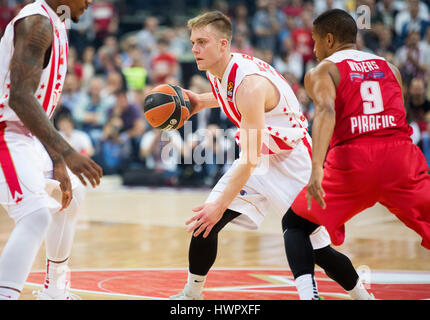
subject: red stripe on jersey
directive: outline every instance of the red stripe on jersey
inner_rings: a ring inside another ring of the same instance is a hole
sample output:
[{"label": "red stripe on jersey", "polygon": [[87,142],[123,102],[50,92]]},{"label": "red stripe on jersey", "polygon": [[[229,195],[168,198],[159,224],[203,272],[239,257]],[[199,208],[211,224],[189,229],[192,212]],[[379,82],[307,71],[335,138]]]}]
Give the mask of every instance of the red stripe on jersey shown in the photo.
[{"label": "red stripe on jersey", "polygon": [[312,160],[312,149],[310,144],[309,141],[308,142],[306,135],[302,140],[307,149],[311,160]]},{"label": "red stripe on jersey", "polygon": [[282,150],[289,150],[293,149],[293,148],[284,142],[281,138],[271,135],[271,136],[276,143],[278,147]]},{"label": "red stripe on jersey", "polygon": [[0,161],[1,167],[12,197],[17,204],[22,200],[22,192],[17,175],[13,160],[11,156],[10,151],[5,140],[5,134],[6,122],[0,122]]},{"label": "red stripe on jersey", "polygon": [[56,58],[55,53],[56,55],[55,48],[55,27],[53,22],[49,15],[49,14],[45,7],[42,4],[42,7],[45,11],[47,13],[52,25],[53,29],[53,34],[52,53],[51,66],[49,82],[48,83],[47,89],[43,103],[43,105],[42,106],[46,113],[47,112],[49,105],[51,99],[54,82],[55,72],[55,66]]},{"label": "red stripe on jersey", "polygon": [[[237,73],[238,65],[239,64],[235,63],[232,68],[230,73],[228,77],[227,90],[231,82],[233,85],[233,87],[231,93],[233,99],[234,89],[234,85]],[[227,91],[227,100],[231,110],[236,118],[237,119],[238,119],[240,123],[241,120],[241,116],[239,111],[233,102],[229,100],[229,91]]]},{"label": "red stripe on jersey", "polygon": [[233,123],[236,127],[240,128],[240,126],[239,124],[231,114],[227,108],[221,95],[220,95],[218,87],[216,83],[215,84],[216,96],[217,96],[219,101],[221,101],[222,107],[224,111],[227,116]]},{"label": "red stripe on jersey", "polygon": [[217,98],[217,95],[214,87],[211,80],[210,79],[208,75],[209,74],[206,74],[210,84],[214,97]]}]

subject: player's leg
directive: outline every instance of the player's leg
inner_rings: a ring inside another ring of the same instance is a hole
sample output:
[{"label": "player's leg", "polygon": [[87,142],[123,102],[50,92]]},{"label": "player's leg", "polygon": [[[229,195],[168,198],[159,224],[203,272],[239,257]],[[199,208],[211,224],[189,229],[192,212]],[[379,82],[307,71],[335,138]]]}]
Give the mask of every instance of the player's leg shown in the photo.
[{"label": "player's leg", "polygon": [[282,223],[284,234],[285,248],[289,264],[294,276],[299,295],[302,300],[318,299],[318,291],[316,282],[314,278],[314,267],[315,263],[325,270],[327,275],[341,285],[350,295],[352,299],[368,300],[373,298],[365,289],[361,284],[357,273],[348,257],[330,247],[330,242],[324,239],[324,234],[318,236],[314,232],[318,229],[317,233],[322,233],[321,227],[295,214],[293,210],[289,209],[282,219]]},{"label": "player's leg", "polygon": [[177,295],[170,297],[170,299],[187,300],[202,299],[202,293],[208,272],[216,260],[218,245],[218,233],[230,222],[239,216],[240,213],[227,209],[220,221],[215,225],[209,235],[205,238],[202,237],[203,233],[196,237],[192,236],[189,249],[189,269],[187,283],[183,291]]},{"label": "player's leg", "polygon": [[61,300],[80,299],[75,295],[69,293],[70,283],[70,271],[68,267],[69,259],[71,252],[74,238],[78,212],[83,202],[85,195],[85,187],[79,183],[73,190],[73,198],[69,206],[61,212],[57,212],[52,215],[52,221],[48,229],[45,240],[46,254],[46,265],[47,267],[44,288],[40,291],[36,292],[38,300]]},{"label": "player's leg", "polygon": [[18,299],[21,291],[29,274],[35,258],[39,250],[46,233],[51,220],[51,212],[46,208],[40,208],[31,213],[27,214],[18,220],[3,250],[0,260],[0,300],[7,299]]}]

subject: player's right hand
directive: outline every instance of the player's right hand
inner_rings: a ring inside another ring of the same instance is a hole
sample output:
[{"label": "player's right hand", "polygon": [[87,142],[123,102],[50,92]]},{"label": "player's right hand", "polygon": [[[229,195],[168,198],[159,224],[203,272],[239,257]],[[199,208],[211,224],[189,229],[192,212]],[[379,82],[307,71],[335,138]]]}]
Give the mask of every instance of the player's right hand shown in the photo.
[{"label": "player's right hand", "polygon": [[64,157],[65,162],[71,171],[79,178],[82,183],[86,186],[87,184],[84,177],[89,181],[93,188],[94,188],[100,184],[100,180],[103,174],[102,168],[91,159],[89,157],[82,155],[75,151],[70,154]]},{"label": "player's right hand", "polygon": [[324,209],[326,209],[326,204],[324,200],[325,195],[325,191],[322,187],[323,173],[323,169],[322,167],[314,168],[313,166],[311,176],[309,182],[307,186],[307,192],[306,196],[308,205],[308,210],[311,210],[312,198],[314,198],[320,206]]},{"label": "player's right hand", "polygon": [[198,94],[197,94],[190,90],[184,89],[183,89],[187,95],[190,101],[190,117],[195,114],[202,110],[204,108]]}]

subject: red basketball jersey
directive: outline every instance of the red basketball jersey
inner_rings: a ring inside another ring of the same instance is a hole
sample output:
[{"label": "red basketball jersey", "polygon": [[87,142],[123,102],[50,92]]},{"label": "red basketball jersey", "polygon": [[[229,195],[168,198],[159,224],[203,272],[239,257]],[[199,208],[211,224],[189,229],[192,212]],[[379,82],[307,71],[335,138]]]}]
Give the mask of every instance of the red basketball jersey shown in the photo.
[{"label": "red basketball jersey", "polygon": [[336,64],[340,73],[340,81],[336,93],[335,107],[336,115],[336,124],[330,146],[333,147],[341,144],[359,142],[369,139],[383,139],[388,137],[402,139],[406,138],[410,139],[413,130],[406,121],[406,113],[403,103],[402,90],[393,72],[384,58],[356,50],[343,50],[335,53],[326,59]]}]

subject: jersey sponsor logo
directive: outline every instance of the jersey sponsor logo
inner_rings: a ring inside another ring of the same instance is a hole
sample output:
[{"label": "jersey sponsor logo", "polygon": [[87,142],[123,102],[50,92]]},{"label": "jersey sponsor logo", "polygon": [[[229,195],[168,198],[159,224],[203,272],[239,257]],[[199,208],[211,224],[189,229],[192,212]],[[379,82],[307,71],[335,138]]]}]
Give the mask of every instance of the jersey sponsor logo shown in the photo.
[{"label": "jersey sponsor logo", "polygon": [[372,71],[368,73],[362,74],[364,73],[351,72],[350,75],[350,79],[352,82],[356,81],[372,80],[377,79],[381,79],[386,77],[385,73],[383,71],[379,71],[375,70],[377,71]]}]

